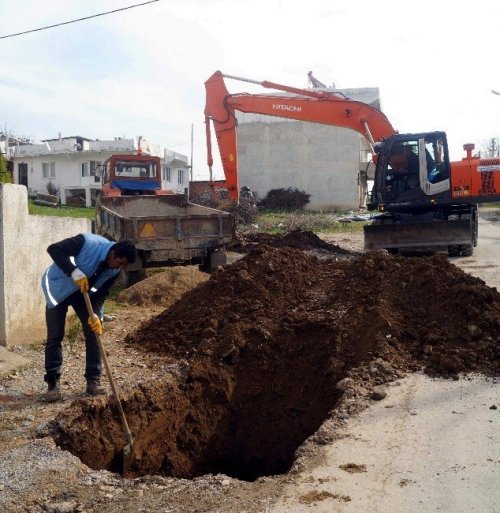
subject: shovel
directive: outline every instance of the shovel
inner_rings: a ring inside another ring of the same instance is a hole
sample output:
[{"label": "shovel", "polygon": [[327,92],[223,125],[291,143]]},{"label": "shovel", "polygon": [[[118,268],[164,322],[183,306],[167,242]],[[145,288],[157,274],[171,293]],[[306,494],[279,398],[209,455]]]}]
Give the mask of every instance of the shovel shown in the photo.
[{"label": "shovel", "polygon": [[[101,355],[104,363],[108,379],[115,399],[118,407],[120,418],[124,434],[128,443],[123,450],[123,474],[125,475],[129,470],[132,460],[133,447],[134,441],[125,416],[116,386],[107,357],[100,334],[95,333]],[[93,308],[89,296],[87,292],[83,292],[83,294],[87,309],[90,317],[97,317],[93,310]]]}]

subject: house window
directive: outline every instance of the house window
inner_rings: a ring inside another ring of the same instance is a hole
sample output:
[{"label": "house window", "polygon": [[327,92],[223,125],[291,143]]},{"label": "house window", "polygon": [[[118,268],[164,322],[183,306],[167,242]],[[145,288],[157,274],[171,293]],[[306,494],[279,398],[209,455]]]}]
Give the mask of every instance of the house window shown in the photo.
[{"label": "house window", "polygon": [[101,169],[102,165],[102,162],[100,161],[90,161],[90,176],[96,176],[97,172]]},{"label": "house window", "polygon": [[163,176],[163,180],[171,182],[171,168],[167,166],[162,166]]},{"label": "house window", "polygon": [[90,161],[90,176],[93,176],[95,182],[100,183],[100,178],[102,171],[102,161]]},{"label": "house window", "polygon": [[178,172],[178,182],[179,184],[183,184],[184,180],[184,171],[183,169],[179,169]]},{"label": "house window", "polygon": [[53,162],[51,163],[42,163],[42,174],[43,178],[55,178],[56,175],[55,170],[55,163]]},{"label": "house window", "polygon": [[81,165],[81,178],[90,176],[90,163],[88,162],[82,162]]}]

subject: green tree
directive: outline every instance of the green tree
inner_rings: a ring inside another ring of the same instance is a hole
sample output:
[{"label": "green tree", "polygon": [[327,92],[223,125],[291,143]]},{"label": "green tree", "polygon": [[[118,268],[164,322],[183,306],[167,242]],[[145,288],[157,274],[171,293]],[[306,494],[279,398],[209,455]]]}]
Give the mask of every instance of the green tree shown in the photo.
[{"label": "green tree", "polygon": [[10,174],[7,169],[7,162],[5,158],[0,153],[0,183],[12,183],[12,178]]}]

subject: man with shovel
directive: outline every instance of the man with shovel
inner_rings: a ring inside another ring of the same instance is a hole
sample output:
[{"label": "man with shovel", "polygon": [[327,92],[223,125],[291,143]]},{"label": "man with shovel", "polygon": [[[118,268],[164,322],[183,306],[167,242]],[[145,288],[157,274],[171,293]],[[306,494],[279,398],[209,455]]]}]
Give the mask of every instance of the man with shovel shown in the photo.
[{"label": "man with shovel", "polygon": [[60,241],[49,246],[47,250],[54,262],[45,272],[42,277],[42,287],[46,300],[47,343],[45,349],[45,374],[44,379],[48,386],[48,391],[42,396],[45,401],[52,402],[61,399],[59,384],[63,360],[62,345],[65,329],[65,321],[68,307],[72,306],[82,325],[86,348],[86,359],[85,376],[87,383],[86,392],[92,396],[105,394],[104,387],[100,384],[101,368],[101,360],[96,335],[102,335],[102,322],[98,316],[89,316],[83,294],[88,291],[94,312],[99,313],[112,285],[123,267],[135,261],[136,249],[132,241],[126,240],[116,243],[98,235],[86,233]]}]

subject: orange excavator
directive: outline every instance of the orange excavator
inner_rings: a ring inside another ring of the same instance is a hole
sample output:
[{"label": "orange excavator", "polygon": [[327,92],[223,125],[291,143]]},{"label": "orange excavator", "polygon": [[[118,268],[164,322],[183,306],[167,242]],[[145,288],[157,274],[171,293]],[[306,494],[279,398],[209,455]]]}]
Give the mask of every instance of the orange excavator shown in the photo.
[{"label": "orange excavator", "polygon": [[[232,199],[239,201],[236,112],[253,113],[344,127],[355,130],[364,136],[371,147],[375,166],[374,185],[367,204],[369,210],[378,210],[379,214],[364,229],[365,249],[386,249],[391,252],[447,250],[450,256],[470,256],[477,243],[478,231],[477,207],[479,203],[500,201],[500,159],[473,156],[474,144],[463,145],[467,155],[460,161],[450,163],[446,135],[443,131],[409,134],[399,134],[382,112],[367,104],[344,97],[341,93],[296,88],[265,81],[258,81],[224,74],[217,70],[205,83],[206,91],[205,119],[206,123],[208,163],[211,177],[213,163],[210,124],[214,125],[229,194]],[[267,94],[229,93],[223,78],[248,82],[286,93],[277,95]]]}]

